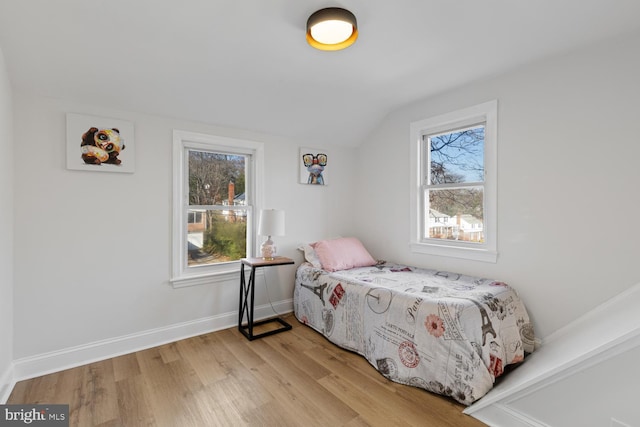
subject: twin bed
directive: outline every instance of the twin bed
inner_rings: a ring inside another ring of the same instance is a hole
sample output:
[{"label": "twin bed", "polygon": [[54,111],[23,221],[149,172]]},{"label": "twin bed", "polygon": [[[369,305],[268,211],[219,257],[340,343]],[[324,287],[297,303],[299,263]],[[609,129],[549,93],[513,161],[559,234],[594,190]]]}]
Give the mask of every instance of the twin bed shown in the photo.
[{"label": "twin bed", "polygon": [[451,397],[467,406],[485,395],[508,365],[523,362],[525,354],[533,352],[534,334],[525,306],[515,291],[505,283],[487,279],[402,265],[374,260],[356,238],[326,240],[304,247],[306,262],[297,269],[294,293],[294,313],[298,320],[320,333],[336,345],[364,356],[373,367],[390,380]]}]

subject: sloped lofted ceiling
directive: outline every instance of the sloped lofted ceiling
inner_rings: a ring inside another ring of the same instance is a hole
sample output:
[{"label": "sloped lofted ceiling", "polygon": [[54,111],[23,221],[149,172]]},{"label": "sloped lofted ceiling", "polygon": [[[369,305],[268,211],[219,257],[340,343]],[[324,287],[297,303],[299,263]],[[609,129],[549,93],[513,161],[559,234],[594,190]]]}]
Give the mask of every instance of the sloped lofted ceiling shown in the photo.
[{"label": "sloped lofted ceiling", "polygon": [[[249,130],[296,139],[307,144],[331,144],[357,146],[388,112],[412,101],[555,54],[603,39],[639,30],[640,1],[634,0],[347,0],[333,2],[313,0],[0,0],[0,42],[15,91]],[[317,52],[305,42],[305,24],[309,15],[322,7],[340,6],[351,10],[358,19],[360,37],[353,46],[341,52]]]}]

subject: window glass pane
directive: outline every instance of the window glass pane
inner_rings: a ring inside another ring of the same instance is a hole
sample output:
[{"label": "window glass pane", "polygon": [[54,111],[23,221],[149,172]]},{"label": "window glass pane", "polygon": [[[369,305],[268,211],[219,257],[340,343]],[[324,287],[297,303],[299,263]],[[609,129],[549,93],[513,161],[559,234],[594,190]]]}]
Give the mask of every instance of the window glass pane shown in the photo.
[{"label": "window glass pane", "polygon": [[426,137],[429,149],[430,159],[430,174],[428,182],[432,185],[451,183],[472,182],[484,182],[484,124],[473,127]]},{"label": "window glass pane", "polygon": [[188,210],[187,239],[187,250],[188,266],[207,265],[238,260],[246,256],[247,210],[238,208],[231,210]]},{"label": "window glass pane", "polygon": [[188,214],[188,220],[189,228],[191,228],[193,223],[194,224],[199,224],[203,222],[203,212],[199,211],[189,211]]},{"label": "window glass pane", "polygon": [[245,156],[203,151],[190,150],[188,158],[189,182],[189,205],[231,205],[238,204],[239,198],[244,205],[245,181],[245,168],[246,160]]},{"label": "window glass pane", "polygon": [[483,198],[483,187],[471,187],[459,189],[441,189],[428,191],[429,207],[427,221],[429,238],[464,241],[469,242],[484,243]]}]

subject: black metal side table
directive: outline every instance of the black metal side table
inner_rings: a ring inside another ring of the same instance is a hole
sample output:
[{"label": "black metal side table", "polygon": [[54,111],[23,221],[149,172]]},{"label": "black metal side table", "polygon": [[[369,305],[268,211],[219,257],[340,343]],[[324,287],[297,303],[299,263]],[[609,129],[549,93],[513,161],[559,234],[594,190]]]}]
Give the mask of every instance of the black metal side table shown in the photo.
[{"label": "black metal side table", "polygon": [[[292,259],[285,257],[275,257],[270,260],[259,258],[241,258],[239,312],[238,330],[248,339],[253,340],[289,330],[293,327],[279,317],[272,318],[256,322],[254,322],[254,305],[255,283],[255,273],[257,268],[293,264],[295,263]],[[280,323],[282,327],[258,334],[253,333],[254,327],[269,323],[276,322]],[[248,283],[245,279],[245,266],[251,267]],[[243,325],[246,316],[247,324]]]}]

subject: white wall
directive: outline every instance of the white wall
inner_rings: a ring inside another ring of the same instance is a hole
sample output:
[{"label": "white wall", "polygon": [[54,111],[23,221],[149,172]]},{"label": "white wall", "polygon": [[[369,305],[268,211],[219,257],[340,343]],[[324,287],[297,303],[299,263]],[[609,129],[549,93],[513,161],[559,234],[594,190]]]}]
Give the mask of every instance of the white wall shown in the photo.
[{"label": "white wall", "polygon": [[1,403],[11,384],[13,352],[13,287],[14,283],[13,262],[13,153],[12,128],[13,124],[12,111],[12,92],[3,53],[0,48],[0,150],[2,154],[0,158],[0,293],[0,401]]},{"label": "white wall", "polygon": [[[172,130],[179,129],[265,142],[265,207],[285,209],[287,235],[277,239],[281,253],[300,261],[302,257],[295,248],[299,243],[318,239],[327,235],[349,233],[353,228],[351,188],[339,184],[353,181],[352,165],[355,150],[326,146],[330,150],[331,185],[321,188],[298,185],[298,149],[306,141],[289,141],[263,135],[152,116],[32,96],[15,92],[15,358],[20,361],[49,352],[143,332],[220,316],[237,322],[238,281],[176,289],[169,285],[171,218]],[[66,137],[65,116],[67,111],[130,120],[135,126],[136,169],[134,175],[65,170]],[[268,270],[267,280],[271,301],[291,301],[295,268],[287,266]],[[263,284],[258,283],[256,305],[267,303]]]},{"label": "white wall", "polygon": [[[636,219],[640,204],[636,188],[640,182],[638,127],[640,112],[640,54],[640,33],[545,60],[486,81],[482,81],[415,103],[390,114],[359,149],[358,188],[373,189],[368,193],[358,193],[357,203],[360,214],[355,226],[374,256],[426,267],[456,271],[504,280],[516,288],[527,304],[539,337],[545,337],[602,302],[639,282],[640,272],[637,266],[640,231]],[[498,245],[499,257],[496,264],[449,259],[411,253],[409,249],[409,122],[484,102],[498,98]],[[621,224],[619,218],[629,219],[627,224]]]}]

